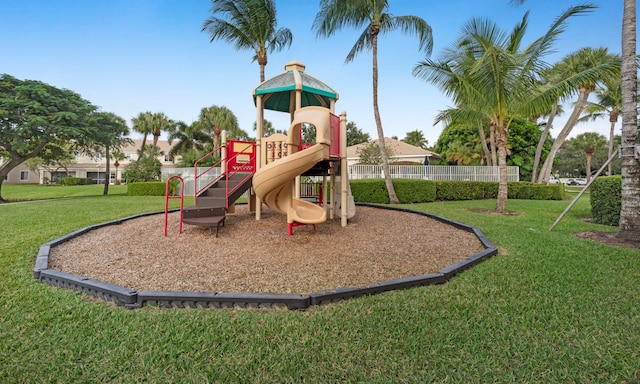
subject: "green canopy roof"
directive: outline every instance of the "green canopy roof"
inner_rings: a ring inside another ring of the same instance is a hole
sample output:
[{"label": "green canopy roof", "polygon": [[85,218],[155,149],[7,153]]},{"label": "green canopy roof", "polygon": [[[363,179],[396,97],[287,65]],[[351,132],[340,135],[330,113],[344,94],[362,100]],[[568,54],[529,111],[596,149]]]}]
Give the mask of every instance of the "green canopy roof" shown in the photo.
[{"label": "green canopy roof", "polygon": [[291,62],[285,66],[285,72],[265,81],[255,88],[253,94],[255,104],[257,95],[262,95],[264,109],[285,112],[292,112],[295,108],[295,95],[296,91],[301,91],[301,107],[312,106],[321,106],[329,108],[331,100],[338,100],[338,94],[331,88],[323,82],[311,76],[304,72],[304,65],[297,62]]}]

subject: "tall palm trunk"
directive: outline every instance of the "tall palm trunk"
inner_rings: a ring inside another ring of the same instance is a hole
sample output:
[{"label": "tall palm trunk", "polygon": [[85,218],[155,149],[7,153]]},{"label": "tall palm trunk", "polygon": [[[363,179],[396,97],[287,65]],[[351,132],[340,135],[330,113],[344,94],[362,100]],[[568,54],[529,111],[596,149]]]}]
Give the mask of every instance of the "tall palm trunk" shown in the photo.
[{"label": "tall palm trunk", "polygon": [[592,162],[593,152],[590,152],[586,153],[586,179],[589,180],[591,179],[592,171]]},{"label": "tall palm trunk", "polygon": [[391,204],[398,204],[399,200],[395,192],[390,173],[388,154],[386,146],[378,104],[378,75],[377,52],[377,44],[378,30],[374,30],[372,33],[372,53],[373,93],[373,102],[374,114],[379,140],[378,139],[382,161],[385,183],[389,196]]},{"label": "tall palm trunk", "polygon": [[154,132],[153,137],[153,143],[151,151],[150,156],[151,159],[155,158],[155,156],[157,149],[157,144],[161,133],[159,132]]},{"label": "tall palm trunk", "polygon": [[637,113],[637,77],[636,54],[636,0],[624,0],[624,5],[622,35],[622,53],[621,76],[622,98],[622,113],[623,117],[621,154],[622,170],[622,199],[618,238],[638,242],[640,238],[640,160],[633,155],[639,151],[638,142]]},{"label": "tall palm trunk", "polygon": [[532,182],[540,182],[538,174],[538,169],[539,167],[543,149],[551,128],[552,128],[553,121],[557,112],[557,103],[554,103],[550,114],[546,124],[545,128],[542,133],[537,146],[534,158],[532,177]]},{"label": "tall palm trunk", "polygon": [[[611,112],[609,117],[610,125],[610,130],[608,150],[608,158],[612,158],[614,147],[615,129],[615,125],[618,119],[618,113],[614,112]],[[610,177],[613,173],[612,163],[609,161],[607,173]]]},{"label": "tall palm trunk", "polygon": [[147,139],[147,133],[144,133],[142,141],[141,149],[140,150],[140,157],[141,159],[144,155],[145,148]]},{"label": "tall palm trunk", "polygon": [[590,93],[590,89],[584,87],[580,89],[578,100],[577,100],[573,111],[563,128],[554,142],[540,172],[538,179],[539,182],[543,183],[547,183],[551,174],[554,160],[558,151],[563,144],[573,128],[577,123],[580,116],[587,102]]}]

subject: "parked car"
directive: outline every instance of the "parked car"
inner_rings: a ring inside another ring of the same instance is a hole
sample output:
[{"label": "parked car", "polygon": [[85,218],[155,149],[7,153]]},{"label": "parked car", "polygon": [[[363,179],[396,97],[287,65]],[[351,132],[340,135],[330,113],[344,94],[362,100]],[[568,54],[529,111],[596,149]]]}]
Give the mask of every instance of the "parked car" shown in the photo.
[{"label": "parked car", "polygon": [[585,185],[587,184],[587,180],[583,178],[579,178],[575,179],[575,180],[578,186],[579,185]]},{"label": "parked car", "polygon": [[555,178],[556,177],[550,176],[549,180],[549,184],[560,184],[561,182],[560,180]]},{"label": "parked car", "polygon": [[566,184],[567,185],[578,185],[578,181],[577,183],[576,179],[567,179]]}]

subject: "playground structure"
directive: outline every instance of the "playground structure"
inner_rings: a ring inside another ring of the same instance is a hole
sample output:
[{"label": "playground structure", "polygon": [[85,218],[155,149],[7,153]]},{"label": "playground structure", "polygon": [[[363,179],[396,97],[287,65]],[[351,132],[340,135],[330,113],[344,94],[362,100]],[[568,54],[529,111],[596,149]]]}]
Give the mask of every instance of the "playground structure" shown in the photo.
[{"label": "playground structure", "polygon": [[[221,145],[194,163],[194,207],[183,208],[184,181],[179,179],[183,191],[176,196],[170,196],[168,179],[165,206],[165,221],[164,234],[167,235],[168,202],[170,198],[180,198],[180,233],[183,223],[216,229],[216,237],[220,226],[224,224],[225,214],[234,212],[234,205],[238,198],[248,192],[250,211],[255,212],[256,220],[260,220],[263,202],[269,208],[287,216],[288,236],[293,235],[293,227],[301,225],[312,225],[315,231],[317,225],[339,214],[343,227],[355,213],[355,205],[350,191],[346,163],[346,112],[338,116],[333,113],[338,94],[324,83],[304,73],[305,66],[295,61],[286,64],[284,73],[262,83],[253,91],[257,111],[256,142],[227,140],[223,131]],[[263,137],[264,108],[289,113],[292,121],[287,136],[280,134]],[[315,128],[316,143],[303,143],[302,125]],[[200,173],[196,170],[199,163],[220,152],[220,160]],[[301,176],[322,176],[322,182],[311,184],[301,182]],[[220,171],[216,177],[212,176],[214,170]]]},{"label": "playground structure", "polygon": [[[167,180],[166,188],[164,236],[167,235],[168,201],[174,198],[180,199],[180,233],[183,223],[218,229],[223,225],[227,212],[233,212],[236,200],[249,191],[249,208],[260,221],[261,203],[286,216],[290,236],[295,225],[317,225],[339,213],[343,228],[356,211],[350,192],[346,169],[346,113],[336,116],[333,112],[337,94],[323,84],[305,74],[301,64],[294,62],[286,65],[287,72],[263,83],[254,90],[258,116],[257,142],[227,140],[223,131],[221,146],[207,156],[213,156],[219,149],[221,160],[199,173],[197,166],[203,159],[194,164],[194,207],[184,207],[184,179],[178,175]],[[475,228],[425,213],[396,208],[373,206],[377,209],[396,210],[409,214],[429,217],[454,228],[473,233],[483,245],[482,250],[435,273],[418,272],[414,275],[369,283],[364,286],[327,286],[324,290],[307,293],[257,293],[253,291],[197,291],[137,290],[100,279],[86,277],[50,268],[49,259],[51,250],[59,245],[93,230],[154,214],[146,213],[95,225],[77,230],[67,235],[42,244],[37,255],[33,275],[35,279],[56,286],[74,290],[129,308],[149,306],[172,308],[277,308],[304,309],[317,305],[393,290],[445,283],[455,275],[497,253],[497,249]],[[289,112],[292,117],[288,135],[274,135],[262,138],[262,116],[264,107]],[[316,133],[315,143],[302,143],[301,132],[304,123],[315,127]],[[421,226],[406,232],[419,237],[432,233],[432,227]],[[322,176],[322,183],[302,183],[301,176]],[[233,237],[218,240],[233,242],[233,247],[242,247]],[[176,192],[169,193],[172,181],[177,181]],[[280,82],[291,78],[295,82],[289,86]],[[177,243],[169,240],[156,242],[163,245]],[[332,243],[341,245],[346,242],[333,239]],[[221,270],[215,270],[206,276],[220,274]],[[362,268],[348,259],[348,265]],[[366,211],[361,211],[362,216],[354,220],[364,219]],[[377,258],[371,257],[371,263],[375,264]],[[313,247],[320,249],[325,253],[326,247]],[[125,244],[137,245],[134,240]],[[189,252],[200,252],[189,247]],[[178,256],[176,262],[183,264]],[[395,248],[402,249],[403,243]],[[207,261],[214,268],[218,266]]]}]

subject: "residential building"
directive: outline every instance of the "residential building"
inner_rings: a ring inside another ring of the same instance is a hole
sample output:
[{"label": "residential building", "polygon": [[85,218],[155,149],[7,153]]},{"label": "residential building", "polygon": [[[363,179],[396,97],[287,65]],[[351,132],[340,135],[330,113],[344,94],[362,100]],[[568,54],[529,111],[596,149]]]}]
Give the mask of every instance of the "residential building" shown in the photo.
[{"label": "residential building", "polygon": [[[390,155],[392,154],[390,161],[395,164],[423,164],[426,156],[430,159],[440,159],[440,154],[417,147],[395,139],[385,137],[386,148],[390,151]],[[355,145],[347,147],[347,165],[354,165],[360,163],[360,159],[359,150],[369,144],[372,143],[378,144],[378,138],[369,142]]]},{"label": "residential building", "polygon": [[[85,155],[78,155],[76,159],[65,167],[58,167],[55,169],[50,169],[40,168],[34,171],[30,170],[24,163],[13,169],[5,179],[5,183],[15,184],[22,183],[38,183],[43,184],[51,182],[55,182],[58,178],[67,176],[83,178],[91,178],[94,184],[100,184],[104,183],[106,175],[106,163],[104,157],[93,157]],[[110,183],[113,184],[118,180],[122,180],[122,174],[130,163],[138,159],[138,153],[143,141],[139,139],[121,149],[125,156],[125,159],[118,161],[118,167],[115,166],[115,160],[111,158],[109,177]],[[158,141],[158,153],[157,158],[161,162],[163,169],[174,168],[176,164],[169,158],[168,154],[172,147],[165,139]],[[147,144],[151,144],[152,140],[147,140]]]}]

